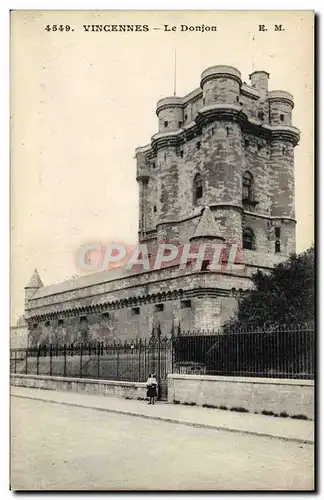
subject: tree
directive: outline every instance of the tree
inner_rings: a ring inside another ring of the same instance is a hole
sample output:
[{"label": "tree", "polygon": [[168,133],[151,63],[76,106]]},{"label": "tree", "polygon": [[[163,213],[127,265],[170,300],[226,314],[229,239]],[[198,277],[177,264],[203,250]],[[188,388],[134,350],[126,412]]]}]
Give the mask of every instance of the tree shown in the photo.
[{"label": "tree", "polygon": [[292,254],[286,261],[275,266],[268,274],[258,271],[251,277],[255,288],[248,292],[246,296],[241,299],[235,316],[223,326],[224,332],[254,326],[258,327],[282,325],[294,325],[314,320],[314,274],[315,256],[314,245],[300,255]]}]

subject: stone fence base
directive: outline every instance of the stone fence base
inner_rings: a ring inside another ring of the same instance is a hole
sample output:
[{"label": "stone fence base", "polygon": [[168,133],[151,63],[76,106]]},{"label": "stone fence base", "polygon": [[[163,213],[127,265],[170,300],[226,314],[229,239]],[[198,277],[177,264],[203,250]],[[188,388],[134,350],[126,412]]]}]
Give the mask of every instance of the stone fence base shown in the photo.
[{"label": "stone fence base", "polygon": [[314,420],[314,381],[308,380],[272,379],[262,378],[195,375],[168,374],[168,402],[173,403],[189,404],[223,409],[271,414],[294,417],[306,417]]},{"label": "stone fence base", "polygon": [[52,390],[72,392],[83,393],[97,395],[111,396],[134,399],[146,399],[146,384],[142,382],[113,381],[93,379],[69,378],[54,376],[15,374],[11,374],[11,385],[16,386]]}]

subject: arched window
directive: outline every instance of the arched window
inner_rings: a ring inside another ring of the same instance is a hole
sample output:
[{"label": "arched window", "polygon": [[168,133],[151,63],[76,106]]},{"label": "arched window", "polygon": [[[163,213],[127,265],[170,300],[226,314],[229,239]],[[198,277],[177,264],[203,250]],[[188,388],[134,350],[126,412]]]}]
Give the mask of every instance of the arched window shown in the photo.
[{"label": "arched window", "polygon": [[251,173],[247,171],[243,174],[242,182],[243,200],[253,201],[253,177]]},{"label": "arched window", "polygon": [[202,197],[203,193],[202,179],[201,174],[197,173],[194,178],[193,189],[193,201],[195,205],[199,203]]},{"label": "arched window", "polygon": [[275,243],[275,253],[280,253],[281,251],[280,245],[280,241],[278,239]]},{"label": "arched window", "polygon": [[243,231],[243,248],[245,249],[254,250],[255,248],[255,239],[253,231],[249,228],[245,228]]}]

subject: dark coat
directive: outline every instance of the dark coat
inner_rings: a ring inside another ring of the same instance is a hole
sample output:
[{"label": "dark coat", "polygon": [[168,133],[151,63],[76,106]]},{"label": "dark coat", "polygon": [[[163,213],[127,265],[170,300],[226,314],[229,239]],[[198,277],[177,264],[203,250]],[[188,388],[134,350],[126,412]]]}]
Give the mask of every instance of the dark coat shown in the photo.
[{"label": "dark coat", "polygon": [[147,397],[151,398],[152,397],[157,397],[157,382],[155,378],[148,378],[147,383]]},{"label": "dark coat", "polygon": [[152,386],[148,386],[147,391],[147,397],[151,398],[152,397],[157,397],[157,386],[155,385],[150,385]]}]

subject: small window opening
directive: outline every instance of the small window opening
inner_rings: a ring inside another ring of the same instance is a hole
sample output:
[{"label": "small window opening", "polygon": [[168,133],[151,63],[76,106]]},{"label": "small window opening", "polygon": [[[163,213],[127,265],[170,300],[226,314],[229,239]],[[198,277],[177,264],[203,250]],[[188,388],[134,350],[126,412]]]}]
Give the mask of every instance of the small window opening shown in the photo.
[{"label": "small window opening", "polygon": [[263,111],[259,111],[258,114],[258,119],[262,121],[264,120],[264,113]]},{"label": "small window opening", "polygon": [[280,238],[281,234],[281,229],[278,227],[276,227],[275,230],[275,236],[276,238]]},{"label": "small window opening", "polygon": [[181,128],[183,123],[184,122],[180,121],[178,123],[178,127]]},{"label": "small window opening", "polygon": [[62,319],[58,319],[58,326],[60,326],[64,324],[64,320]]},{"label": "small window opening", "polygon": [[33,325],[33,329],[36,329],[38,326],[38,324],[36,323],[34,324]]},{"label": "small window opening", "polygon": [[80,322],[87,322],[88,321],[86,316],[81,316],[80,318]]},{"label": "small window opening", "polygon": [[247,171],[243,173],[242,184],[242,189],[243,199],[246,200],[253,201],[253,178],[252,174],[248,171]]},{"label": "small window opening", "polygon": [[191,308],[191,300],[189,299],[185,299],[187,300],[181,300],[181,309],[190,308]]},{"label": "small window opening", "polygon": [[164,304],[156,304],[154,308],[156,312],[160,312],[164,310]]},{"label": "small window opening", "polygon": [[141,314],[140,313],[140,308],[138,307],[134,307],[131,309],[131,313],[133,316]]},{"label": "small window opening", "polygon": [[156,165],[154,161],[152,164],[152,168],[155,169],[156,167]]},{"label": "small window opening", "polygon": [[280,253],[281,249],[280,248],[280,241],[277,240],[275,243],[275,253]]},{"label": "small window opening", "polygon": [[201,143],[199,140],[196,145],[197,149],[199,150],[201,147]]},{"label": "small window opening", "polygon": [[253,250],[255,249],[254,240],[254,234],[252,230],[250,229],[245,229],[243,232],[243,248],[246,249]]},{"label": "small window opening", "polygon": [[209,270],[208,267],[210,263],[210,261],[208,260],[203,260],[202,262],[201,271],[207,271]]},{"label": "small window opening", "polygon": [[248,139],[245,139],[244,143],[246,150],[248,148],[250,143]]},{"label": "small window opening", "polygon": [[193,194],[194,200],[194,204],[197,204],[198,202],[202,197],[203,193],[202,178],[200,174],[198,173],[197,173],[194,179]]},{"label": "small window opening", "polygon": [[155,204],[153,208],[154,213],[158,212],[157,211],[157,207]]},{"label": "small window opening", "polygon": [[185,122],[188,118],[188,116],[186,113],[184,116],[184,117]]},{"label": "small window opening", "polygon": [[110,315],[109,312],[106,312],[102,314],[102,318],[105,319],[109,319]]},{"label": "small window opening", "polygon": [[284,122],[284,114],[280,114],[280,121],[283,122]]},{"label": "small window opening", "polygon": [[180,150],[180,157],[183,158],[184,154],[183,150]]},{"label": "small window opening", "polygon": [[164,127],[167,128],[168,126],[168,121],[164,121]]},{"label": "small window opening", "polygon": [[50,325],[50,321],[46,321],[45,323],[45,327],[49,327]]}]

